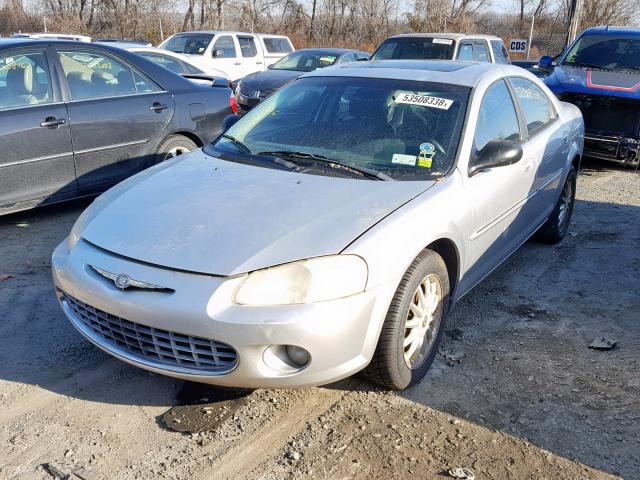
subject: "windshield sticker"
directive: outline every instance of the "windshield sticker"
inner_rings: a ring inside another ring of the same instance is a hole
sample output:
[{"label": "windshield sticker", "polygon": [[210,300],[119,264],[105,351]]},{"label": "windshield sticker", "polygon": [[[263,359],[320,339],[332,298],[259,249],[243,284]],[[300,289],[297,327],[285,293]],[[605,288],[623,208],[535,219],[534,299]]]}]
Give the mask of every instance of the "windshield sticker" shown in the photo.
[{"label": "windshield sticker", "polygon": [[336,59],[338,57],[334,56],[321,56],[319,59],[320,63],[329,65],[333,63]]},{"label": "windshield sticker", "polygon": [[418,166],[427,168],[431,168],[434,155],[435,155],[435,148],[433,144],[429,143],[422,143],[419,148],[420,148],[420,152],[417,159]]},{"label": "windshield sticker", "polygon": [[452,45],[453,41],[454,40],[448,39],[434,38],[432,42],[434,44]]},{"label": "windshield sticker", "polygon": [[406,104],[423,106],[447,110],[452,106],[453,100],[449,99],[424,95],[419,95],[405,92],[398,94],[395,98],[395,104]]},{"label": "windshield sticker", "polygon": [[413,155],[399,154],[393,154],[392,159],[392,163],[397,164],[399,164],[415,166],[417,157]]}]

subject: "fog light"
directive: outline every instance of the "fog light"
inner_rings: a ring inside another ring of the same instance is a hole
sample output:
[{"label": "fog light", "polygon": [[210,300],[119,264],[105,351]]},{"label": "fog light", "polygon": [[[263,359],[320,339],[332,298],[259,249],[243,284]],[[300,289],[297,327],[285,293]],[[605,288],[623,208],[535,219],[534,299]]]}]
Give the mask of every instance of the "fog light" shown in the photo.
[{"label": "fog light", "polygon": [[300,367],[305,366],[310,360],[310,355],[308,351],[301,347],[290,345],[286,345],[286,351],[288,356],[292,363]]}]

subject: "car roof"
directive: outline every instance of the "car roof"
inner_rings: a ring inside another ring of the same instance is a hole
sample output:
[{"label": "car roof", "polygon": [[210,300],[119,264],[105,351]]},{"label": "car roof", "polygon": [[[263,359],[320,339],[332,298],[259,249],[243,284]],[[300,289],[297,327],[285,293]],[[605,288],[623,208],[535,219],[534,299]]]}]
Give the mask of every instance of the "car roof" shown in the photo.
[{"label": "car roof", "polygon": [[3,38],[1,42],[2,46],[21,45],[32,45],[36,46],[47,45],[64,45],[75,46],[79,48],[86,47],[89,45],[96,45],[100,47],[104,46],[104,44],[98,44],[91,42],[81,42],[73,40],[63,40],[46,38],[28,37],[20,37],[16,38]]},{"label": "car roof", "polygon": [[295,52],[304,52],[324,54],[332,54],[341,55],[353,53],[358,53],[362,54],[371,55],[366,52],[353,49],[343,48],[329,47],[331,48],[307,48],[298,50]]},{"label": "car roof", "polygon": [[598,26],[596,27],[588,28],[581,34],[609,34],[613,35],[620,34],[625,34],[640,35],[640,27],[628,26]]},{"label": "car roof", "polygon": [[494,74],[497,78],[506,75],[517,75],[522,76],[523,69],[511,65],[486,63],[452,61],[448,60],[379,60],[373,61],[342,64],[328,68],[318,69],[302,76],[307,77],[337,76],[387,79],[410,80],[461,85],[474,88],[484,76]]},{"label": "car roof", "polygon": [[206,34],[226,34],[245,35],[262,37],[266,37],[289,38],[285,35],[269,34],[236,31],[220,30],[198,30],[196,31],[190,31],[178,32],[174,35],[205,33]]},{"label": "car roof", "polygon": [[455,33],[441,33],[435,32],[433,33],[408,33],[400,34],[388,37],[387,40],[393,38],[427,38],[434,37],[455,40],[459,40],[469,38],[477,39],[498,40],[502,40],[498,37],[493,35],[479,34]]}]

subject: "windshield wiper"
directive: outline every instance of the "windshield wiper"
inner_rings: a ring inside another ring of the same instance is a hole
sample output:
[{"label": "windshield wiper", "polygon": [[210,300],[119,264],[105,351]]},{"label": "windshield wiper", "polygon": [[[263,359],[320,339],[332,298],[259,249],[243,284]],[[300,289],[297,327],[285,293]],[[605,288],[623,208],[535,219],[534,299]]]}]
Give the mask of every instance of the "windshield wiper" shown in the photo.
[{"label": "windshield wiper", "polygon": [[235,145],[239,148],[239,150],[246,154],[252,154],[251,150],[242,142],[234,137],[230,135],[226,134],[222,134],[221,137],[229,140]]},{"label": "windshield wiper", "polygon": [[344,163],[334,160],[322,155],[303,152],[282,150],[284,151],[271,151],[261,152],[257,155],[280,156],[295,159],[309,160],[313,162],[319,162],[327,165],[330,167],[344,169],[350,171],[372,178],[376,178],[385,181],[393,180],[394,179],[378,170],[355,166]]},{"label": "windshield wiper", "polygon": [[577,67],[581,67],[599,69],[609,71],[613,70],[612,69],[604,66],[588,63],[582,62],[565,62],[564,65],[568,66]]}]

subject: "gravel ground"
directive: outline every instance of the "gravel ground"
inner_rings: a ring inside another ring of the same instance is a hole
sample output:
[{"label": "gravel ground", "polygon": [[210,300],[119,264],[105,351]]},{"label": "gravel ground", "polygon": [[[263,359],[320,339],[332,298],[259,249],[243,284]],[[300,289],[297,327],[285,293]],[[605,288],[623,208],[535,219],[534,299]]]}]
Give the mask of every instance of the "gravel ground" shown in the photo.
[{"label": "gravel ground", "polygon": [[[64,317],[55,300],[50,278],[50,253],[88,202],[83,200],[0,218],[0,479],[53,479],[76,472],[71,478],[99,479],[326,478],[336,479],[447,478],[449,468],[469,467],[478,479],[640,479],[640,300],[636,292],[640,282],[640,174],[591,162],[579,177],[578,198],[570,236],[553,248],[530,241],[461,302],[448,320],[446,340],[427,378],[402,394],[384,391],[358,377],[317,389],[232,392],[161,377],[116,361],[84,341]],[[618,342],[611,351],[591,350],[587,345],[603,336]]]}]

